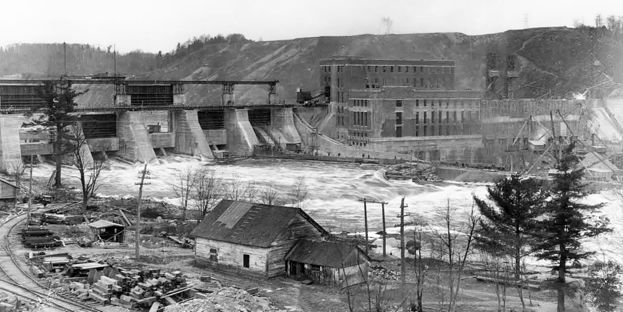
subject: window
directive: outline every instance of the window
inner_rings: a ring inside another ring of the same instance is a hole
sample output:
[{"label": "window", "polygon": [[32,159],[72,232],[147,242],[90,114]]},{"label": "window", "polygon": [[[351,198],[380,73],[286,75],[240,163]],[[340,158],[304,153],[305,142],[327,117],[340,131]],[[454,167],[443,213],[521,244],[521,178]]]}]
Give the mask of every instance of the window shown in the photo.
[{"label": "window", "polygon": [[405,72],[409,72],[409,67],[407,66],[405,66]]},{"label": "window", "polygon": [[211,261],[218,262],[218,253],[217,249],[213,248],[210,248],[209,259]]},{"label": "window", "polygon": [[396,137],[402,137],[402,126],[396,126]]},{"label": "window", "polygon": [[401,66],[397,66],[397,71],[400,72],[401,72]]},{"label": "window", "polygon": [[378,66],[374,66],[374,72],[378,72]]},{"label": "window", "polygon": [[415,117],[415,123],[416,125],[419,124],[419,112],[416,112]]},{"label": "window", "polygon": [[423,123],[426,124],[427,122],[427,112],[424,112],[423,115]]},{"label": "window", "polygon": [[245,268],[249,268],[250,266],[250,256],[246,254],[243,254],[243,267]]},{"label": "window", "polygon": [[396,107],[402,107],[402,100],[396,100]]},{"label": "window", "polygon": [[425,98],[423,101],[423,106],[426,107],[427,105],[427,101]]},{"label": "window", "polygon": [[382,66],[382,72],[386,72],[386,66]]},{"label": "window", "polygon": [[390,72],[394,72],[394,66],[390,66]]},{"label": "window", "polygon": [[396,125],[401,125],[402,123],[402,112],[397,112],[395,113],[396,117]]},{"label": "window", "polygon": [[435,112],[431,112],[431,123],[435,123],[435,114],[436,116]]},{"label": "window", "polygon": [[415,106],[418,107],[419,107],[419,99],[416,99],[415,102]]}]

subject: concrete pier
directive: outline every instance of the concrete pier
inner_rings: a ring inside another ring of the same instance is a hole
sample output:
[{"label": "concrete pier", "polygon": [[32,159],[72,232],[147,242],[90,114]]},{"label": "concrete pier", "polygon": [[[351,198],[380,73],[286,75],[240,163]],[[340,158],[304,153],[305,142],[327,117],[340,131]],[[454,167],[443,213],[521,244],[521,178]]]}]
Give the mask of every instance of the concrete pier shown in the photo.
[{"label": "concrete pier", "polygon": [[248,118],[248,109],[234,109],[225,111],[225,126],[227,133],[228,150],[231,154],[238,155],[251,155],[255,146],[259,144],[259,141]]},{"label": "concrete pier", "polygon": [[288,144],[294,144],[301,145],[301,138],[296,128],[294,123],[293,112],[293,108],[282,108],[280,109],[272,109],[271,114],[271,123],[270,130],[271,134],[281,148],[286,149]]},{"label": "concrete pier", "polygon": [[21,124],[20,118],[16,116],[2,115],[0,117],[0,170],[9,173],[13,173],[18,166],[22,163],[19,131]]},{"label": "concrete pier", "polygon": [[175,136],[175,152],[197,156],[200,156],[212,159],[214,156],[211,150],[206,137],[198,121],[197,110],[184,110],[182,111],[176,111],[172,112],[173,116],[173,121]]},{"label": "concrete pier", "polygon": [[117,122],[117,134],[119,138],[119,155],[122,157],[132,161],[148,162],[156,158],[156,156],[146,127],[141,117],[141,113],[136,111],[127,111],[119,114]]}]

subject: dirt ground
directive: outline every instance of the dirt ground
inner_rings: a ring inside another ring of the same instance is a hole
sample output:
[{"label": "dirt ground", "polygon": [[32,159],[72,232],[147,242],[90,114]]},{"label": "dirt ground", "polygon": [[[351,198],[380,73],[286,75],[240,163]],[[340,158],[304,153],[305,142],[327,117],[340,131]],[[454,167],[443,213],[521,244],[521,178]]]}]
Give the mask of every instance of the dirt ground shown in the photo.
[{"label": "dirt ground", "polygon": [[[114,244],[96,245],[92,247],[80,247],[75,242],[78,237],[92,236],[85,224],[77,225],[47,224],[48,228],[62,237],[67,245],[45,252],[50,253],[68,253],[74,257],[84,256],[96,260],[106,260],[113,263],[158,268],[168,271],[181,270],[191,283],[201,285],[200,276],[209,276],[223,286],[231,286],[243,289],[259,288],[258,295],[269,298],[273,305],[286,311],[340,312],[349,311],[348,300],[350,296],[353,311],[368,311],[368,300],[373,308],[376,301],[390,312],[415,300],[415,278],[412,267],[412,263],[408,264],[406,286],[404,292],[399,277],[400,261],[395,258],[385,261],[371,263],[371,266],[389,273],[382,275],[371,273],[369,294],[365,284],[343,289],[318,285],[305,285],[298,281],[282,277],[270,279],[252,278],[194,266],[194,254],[192,249],[181,248],[175,243],[158,235],[156,230],[141,235],[141,262],[137,263],[134,257],[135,249],[134,230],[127,231],[124,244]],[[467,272],[461,282],[462,284],[458,306],[458,311],[497,311],[497,297],[494,285],[476,281],[473,273]],[[442,291],[433,273],[436,269],[435,264],[430,263],[428,268],[429,272],[424,291],[424,305],[427,311],[436,311],[447,298],[447,292]],[[524,291],[527,308],[531,311],[556,312],[555,292],[547,289],[529,293]],[[521,311],[521,305],[515,288],[507,289],[506,303],[507,311]],[[100,206],[123,207],[128,208],[135,204],[130,200],[111,199],[94,201]],[[20,230],[20,226],[14,229],[12,241],[14,252],[18,255],[24,255],[32,250],[23,247],[16,235]],[[567,311],[583,311],[582,308],[573,307],[575,299],[568,299]],[[54,203],[47,208],[63,207],[67,204]],[[403,300],[405,296],[412,299]],[[111,312],[119,309],[111,308]],[[35,208],[42,208],[40,204]],[[134,216],[128,215],[131,220]]]}]

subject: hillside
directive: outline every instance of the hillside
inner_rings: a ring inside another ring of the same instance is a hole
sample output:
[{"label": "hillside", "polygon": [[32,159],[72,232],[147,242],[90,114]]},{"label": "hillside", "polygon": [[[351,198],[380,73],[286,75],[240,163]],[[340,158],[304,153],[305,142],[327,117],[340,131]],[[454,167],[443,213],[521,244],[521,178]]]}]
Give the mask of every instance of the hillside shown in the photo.
[{"label": "hillside", "polygon": [[[507,55],[516,55],[519,61],[519,79],[515,97],[535,97],[547,94],[554,96],[568,96],[573,92],[581,92],[605,79],[604,73],[618,81],[623,81],[623,46],[621,38],[613,35],[605,28],[539,28],[509,31],[489,35],[469,36],[459,33],[406,34],[398,35],[360,35],[356,36],[303,38],[289,40],[253,42],[248,40],[207,44],[186,53],[167,55],[165,59],[152,54],[137,53],[118,56],[118,71],[130,75],[160,79],[276,79],[281,81],[279,91],[280,98],[293,101],[296,87],[318,90],[318,60],[336,55],[345,55],[375,58],[445,59],[456,60],[456,86],[460,89],[484,90],[485,60],[487,53],[495,52],[501,60]],[[0,75],[21,73],[48,74],[61,71],[59,67],[59,44],[54,49],[43,45],[33,45],[22,53],[13,53],[12,63],[8,65],[0,51]],[[72,57],[68,60],[71,74],[89,74],[95,72],[111,72],[111,55],[105,51],[97,50],[88,53],[80,50],[81,45],[72,45]],[[219,102],[220,91],[214,88],[189,86],[187,100],[192,103]],[[237,87],[237,101],[264,101],[267,95],[261,89]],[[33,59],[35,53],[41,56]]]}]

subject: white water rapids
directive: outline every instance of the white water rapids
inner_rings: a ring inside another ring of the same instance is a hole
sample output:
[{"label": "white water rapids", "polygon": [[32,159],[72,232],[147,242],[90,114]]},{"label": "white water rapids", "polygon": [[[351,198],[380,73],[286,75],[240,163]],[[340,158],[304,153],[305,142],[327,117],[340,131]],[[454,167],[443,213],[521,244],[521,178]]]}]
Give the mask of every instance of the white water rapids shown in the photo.
[{"label": "white water rapids", "polygon": [[[363,203],[358,200],[365,198],[386,201],[386,221],[389,234],[399,230],[393,227],[399,223],[400,199],[405,196],[406,212],[423,217],[433,229],[442,224],[435,212],[446,207],[449,199],[450,206],[456,209],[454,216],[457,221],[464,221],[473,204],[473,195],[485,198],[487,185],[468,183],[448,183],[420,185],[408,180],[384,180],[380,166],[310,161],[274,160],[246,160],[226,165],[218,165],[211,162],[203,162],[191,157],[175,155],[163,158],[157,163],[149,163],[148,168],[150,175],[149,184],[144,187],[144,196],[166,201],[175,204],[181,204],[171,187],[180,171],[190,168],[208,167],[214,171],[216,176],[226,181],[237,179],[245,183],[252,182],[259,189],[270,185],[281,194],[291,193],[299,177],[303,177],[308,193],[301,207],[320,224],[332,232],[364,232]],[[610,190],[588,196],[587,202],[595,203],[602,202],[606,204],[601,210],[611,221],[614,232],[589,240],[586,245],[589,250],[598,252],[598,257],[613,258],[623,263],[623,196],[620,191]],[[142,165],[138,164],[133,165],[112,161],[110,168],[102,172],[100,194],[107,196],[136,196],[138,189],[137,181]],[[380,204],[369,203],[368,208],[368,218],[370,235],[382,229]],[[53,170],[52,166],[43,163],[35,171],[35,176],[47,179]],[[64,167],[64,181],[77,185],[77,170]]]}]

